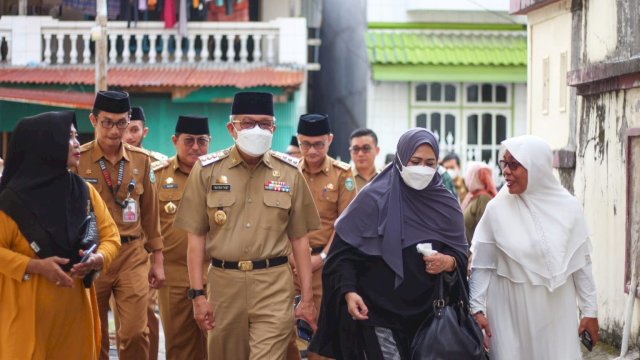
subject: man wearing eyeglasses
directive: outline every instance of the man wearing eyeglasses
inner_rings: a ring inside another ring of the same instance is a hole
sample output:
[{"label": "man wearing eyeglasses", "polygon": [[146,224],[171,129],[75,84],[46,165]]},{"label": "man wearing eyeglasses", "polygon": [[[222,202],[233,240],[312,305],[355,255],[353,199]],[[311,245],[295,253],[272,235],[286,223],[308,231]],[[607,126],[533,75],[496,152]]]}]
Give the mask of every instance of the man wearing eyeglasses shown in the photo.
[{"label": "man wearing eyeglasses", "polygon": [[[328,116],[323,114],[305,114],[300,117],[297,130],[300,149],[303,157],[298,166],[302,172],[314,198],[322,223],[321,228],[308,234],[311,251],[311,263],[313,274],[313,289],[315,305],[319,310],[322,296],[322,268],[334,235],[334,222],[354,198],[356,194],[357,186],[352,174],[350,165],[336,160],[326,155],[333,138],[330,128]],[[290,344],[287,359],[300,359],[294,335]],[[312,353],[307,353],[310,360],[324,358]],[[296,281],[296,289],[300,288]],[[295,261],[292,266],[297,267]]]},{"label": "man wearing eyeglasses", "polygon": [[[166,160],[157,161],[151,164],[156,176],[156,186],[158,193],[162,234],[165,240],[163,252],[166,276],[165,285],[158,290],[159,306],[165,337],[166,360],[190,359],[199,360],[206,359],[206,333],[200,330],[193,316],[192,303],[187,297],[189,282],[187,262],[187,235],[186,231],[173,227],[176,212],[181,200],[187,179],[198,158],[207,153],[210,141],[208,118],[197,116],[179,116],[172,141],[176,150],[176,155]],[[207,273],[208,262],[203,262],[203,274]]]},{"label": "man wearing eyeglasses", "polygon": [[[201,329],[208,331],[207,351],[209,360],[251,359],[284,359],[291,334],[294,314],[292,310],[293,292],[293,280],[287,257],[293,251],[302,285],[302,299],[295,311],[295,316],[307,320],[315,328],[316,309],[313,302],[309,245],[306,233],[320,227],[320,221],[309,190],[302,175],[296,167],[298,159],[270,150],[275,124],[272,94],[260,92],[240,92],[235,95],[227,130],[237,144],[228,149],[200,157],[189,175],[173,225],[188,232],[188,246],[187,261],[190,285],[187,296],[192,300],[195,319]],[[202,263],[206,259],[211,261],[205,295]]]},{"label": "man wearing eyeglasses", "polygon": [[361,128],[352,132],[350,136],[350,146],[349,148],[352,160],[354,164],[353,171],[354,176],[358,189],[360,189],[374,178],[379,172],[375,165],[375,159],[381,150],[378,146],[378,139],[376,134],[371,129]]},{"label": "man wearing eyeglasses", "polygon": [[[94,283],[96,290],[101,323],[102,343],[100,358],[105,360],[109,359],[108,314],[109,298],[113,293],[119,325],[117,330],[119,359],[147,359],[149,355],[149,340],[147,334],[147,308],[149,287],[160,288],[165,280],[163,264],[163,239],[160,232],[157,195],[154,184],[155,178],[150,166],[149,156],[142,150],[122,142],[122,137],[130,119],[130,106],[128,93],[116,91],[101,91],[96,96],[93,109],[89,117],[94,128],[95,140],[81,146],[80,164],[74,171],[98,190],[118,227],[121,237],[122,247],[107,271],[102,273]],[[150,267],[147,251],[152,252]],[[144,231],[146,244],[142,239]]]}]

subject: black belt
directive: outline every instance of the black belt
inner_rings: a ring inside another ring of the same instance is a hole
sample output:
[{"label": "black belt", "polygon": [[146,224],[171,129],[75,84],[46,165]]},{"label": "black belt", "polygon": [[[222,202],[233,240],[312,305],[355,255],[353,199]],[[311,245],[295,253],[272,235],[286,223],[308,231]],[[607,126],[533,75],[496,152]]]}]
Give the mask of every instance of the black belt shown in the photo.
[{"label": "black belt", "polygon": [[282,265],[288,262],[288,257],[284,256],[269,259],[250,261],[252,260],[240,261],[226,261],[213,258],[212,257],[211,262],[212,266],[225,269],[231,269],[244,271],[248,271],[267,268]]},{"label": "black belt", "polygon": [[324,250],[324,246],[321,246],[317,247],[312,247],[311,250],[311,255],[315,255],[319,254]]},{"label": "black belt", "polygon": [[124,236],[120,236],[121,242],[121,244],[124,244],[138,239],[141,237]]}]

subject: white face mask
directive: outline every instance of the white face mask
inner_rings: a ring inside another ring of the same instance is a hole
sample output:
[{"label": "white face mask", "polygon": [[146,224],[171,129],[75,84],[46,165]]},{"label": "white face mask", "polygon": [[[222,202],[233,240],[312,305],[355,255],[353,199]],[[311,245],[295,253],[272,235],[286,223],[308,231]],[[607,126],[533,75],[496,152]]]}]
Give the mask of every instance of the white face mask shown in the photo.
[{"label": "white face mask", "polygon": [[456,169],[447,169],[447,172],[452,179],[456,179],[459,175],[459,171]]},{"label": "white face mask", "polygon": [[237,136],[236,143],[241,150],[248,155],[253,157],[257,157],[261,156],[271,148],[273,134],[270,130],[262,129],[256,125],[255,128],[237,131]]},{"label": "white face mask", "polygon": [[432,180],[434,175],[436,171],[434,168],[426,166],[403,166],[403,169],[398,168],[401,174],[401,176],[406,185],[414,189],[418,190],[422,190],[428,186]]}]

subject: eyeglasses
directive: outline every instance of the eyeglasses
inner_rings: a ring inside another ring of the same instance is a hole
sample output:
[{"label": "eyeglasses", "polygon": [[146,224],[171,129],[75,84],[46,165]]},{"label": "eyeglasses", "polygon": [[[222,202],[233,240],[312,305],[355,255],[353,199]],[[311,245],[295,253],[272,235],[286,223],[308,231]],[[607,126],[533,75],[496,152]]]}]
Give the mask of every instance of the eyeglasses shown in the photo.
[{"label": "eyeglasses", "polygon": [[309,150],[312,147],[317,150],[319,151],[324,149],[326,145],[327,144],[323,141],[319,141],[314,143],[310,143],[306,141],[303,141],[299,144],[301,149]]},{"label": "eyeglasses", "polygon": [[274,122],[270,120],[262,120],[258,121],[249,119],[245,119],[241,120],[235,120],[231,122],[240,124],[240,127],[242,130],[253,129],[257,124],[261,129],[270,130],[273,128]]},{"label": "eyeglasses", "polygon": [[210,139],[206,137],[200,137],[196,138],[192,137],[185,137],[184,139],[183,137],[183,142],[186,146],[191,147],[196,143],[197,143],[198,147],[204,147],[208,145],[210,141]]},{"label": "eyeglasses", "polygon": [[522,164],[516,161],[510,161],[500,160],[499,163],[499,165],[502,171],[504,171],[507,167],[512,171],[516,171],[520,166],[521,168]]},{"label": "eyeglasses", "polygon": [[372,149],[373,148],[369,145],[365,145],[361,147],[355,146],[353,146],[349,148],[350,152],[356,154],[361,151],[362,152],[365,154],[370,153]]},{"label": "eyeglasses", "polygon": [[110,129],[114,127],[114,125],[119,129],[124,129],[129,125],[129,121],[123,120],[121,120],[117,122],[113,122],[109,120],[102,120],[104,121],[100,121],[100,123],[103,128]]}]

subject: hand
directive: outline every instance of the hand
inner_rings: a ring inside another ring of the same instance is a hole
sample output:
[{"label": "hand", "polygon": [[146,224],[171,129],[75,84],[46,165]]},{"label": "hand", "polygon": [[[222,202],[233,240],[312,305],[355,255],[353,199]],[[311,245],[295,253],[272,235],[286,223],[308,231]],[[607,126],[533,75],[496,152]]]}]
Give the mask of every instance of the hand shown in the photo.
[{"label": "hand", "polygon": [[353,320],[368,320],[368,309],[360,295],[355,292],[348,292],[345,296],[346,304],[347,302],[348,311],[352,317]]},{"label": "hand", "polygon": [[66,287],[70,288],[73,287],[73,279],[64,272],[60,266],[68,263],[69,259],[53,256],[43,259],[30,259],[27,266],[26,272],[32,274],[38,274],[44,276],[46,279],[60,287]]},{"label": "hand", "polygon": [[428,256],[423,256],[423,260],[425,263],[425,272],[434,275],[438,274],[444,271],[450,272],[455,270],[455,261],[452,256],[440,253],[436,253],[436,254]]},{"label": "hand", "polygon": [[591,317],[583,317],[580,322],[578,331],[578,335],[581,336],[584,331],[587,331],[591,337],[594,347],[599,340],[598,329],[599,331],[598,319]]},{"label": "hand", "polygon": [[323,265],[322,259],[320,255],[319,254],[317,255],[311,255],[311,266],[312,272],[316,272],[318,270],[322,269]]},{"label": "hand", "polygon": [[295,259],[293,256],[292,252],[291,254],[288,255],[288,261],[293,273],[293,274],[297,276],[297,271]]},{"label": "hand", "polygon": [[489,351],[490,339],[492,335],[492,334],[488,320],[482,312],[478,312],[473,316],[475,320],[478,324],[481,329],[483,330],[484,334],[483,345],[484,343],[485,350]]},{"label": "hand", "polygon": [[196,321],[199,328],[204,331],[209,331],[215,328],[215,318],[211,304],[207,300],[205,296],[197,296],[192,302],[193,304],[194,318]]},{"label": "hand", "polygon": [[303,299],[296,307],[294,313],[296,319],[302,319],[306,321],[311,327],[314,333],[317,329],[317,325],[316,320],[317,312],[314,304],[312,300],[307,300]]},{"label": "hand", "polygon": [[157,250],[152,253],[152,262],[149,273],[148,278],[150,287],[156,289],[161,288],[166,278],[165,277],[163,263],[163,254],[161,250]]},{"label": "hand", "polygon": [[[104,263],[104,258],[102,254],[98,252],[90,255],[89,259],[84,263],[78,263],[73,266],[70,272],[71,276],[79,278],[82,278],[87,275],[90,271],[95,270],[102,270]],[[82,258],[84,255],[84,250],[80,250],[79,254]]]}]

